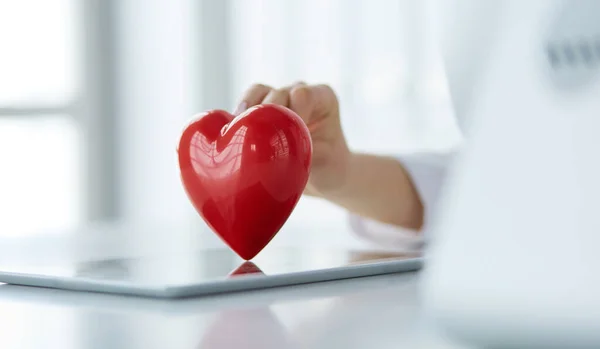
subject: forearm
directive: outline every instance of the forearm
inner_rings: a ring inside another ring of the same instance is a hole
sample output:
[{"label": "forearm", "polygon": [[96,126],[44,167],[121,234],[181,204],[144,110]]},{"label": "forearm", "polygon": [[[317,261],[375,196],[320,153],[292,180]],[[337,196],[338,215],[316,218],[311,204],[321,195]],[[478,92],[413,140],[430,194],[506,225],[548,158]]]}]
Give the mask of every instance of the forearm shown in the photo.
[{"label": "forearm", "polygon": [[348,162],[342,185],[333,192],[322,193],[318,195],[356,214],[386,223],[410,229],[419,229],[423,224],[424,209],[418,194],[408,173],[395,158],[355,153],[350,156]]}]

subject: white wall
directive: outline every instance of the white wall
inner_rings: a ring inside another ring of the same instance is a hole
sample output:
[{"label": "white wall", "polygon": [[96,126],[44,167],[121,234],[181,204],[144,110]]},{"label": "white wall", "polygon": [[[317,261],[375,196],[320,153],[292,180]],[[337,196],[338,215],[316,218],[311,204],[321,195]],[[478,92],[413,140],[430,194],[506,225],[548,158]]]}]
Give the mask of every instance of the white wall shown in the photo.
[{"label": "white wall", "polygon": [[118,138],[122,149],[120,163],[123,182],[121,202],[125,219],[146,222],[156,221],[180,223],[190,219],[191,211],[179,180],[176,158],[176,147],[183,124],[194,112],[192,70],[192,34],[191,27],[193,11],[189,0],[123,0],[117,2],[118,8],[119,51],[118,63],[119,95],[118,108],[120,128]]}]

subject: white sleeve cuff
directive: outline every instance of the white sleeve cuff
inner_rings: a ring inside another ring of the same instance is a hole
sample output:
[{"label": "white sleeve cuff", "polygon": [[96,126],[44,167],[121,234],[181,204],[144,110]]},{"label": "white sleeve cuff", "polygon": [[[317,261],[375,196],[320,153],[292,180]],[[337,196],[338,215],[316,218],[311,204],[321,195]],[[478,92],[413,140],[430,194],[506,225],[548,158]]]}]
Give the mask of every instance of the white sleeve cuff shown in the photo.
[{"label": "white sleeve cuff", "polygon": [[358,236],[385,247],[412,252],[421,250],[426,243],[428,227],[440,193],[452,155],[418,154],[414,155],[397,157],[409,175],[420,197],[424,207],[424,227],[419,231],[402,228],[352,214],[350,216],[350,226]]}]

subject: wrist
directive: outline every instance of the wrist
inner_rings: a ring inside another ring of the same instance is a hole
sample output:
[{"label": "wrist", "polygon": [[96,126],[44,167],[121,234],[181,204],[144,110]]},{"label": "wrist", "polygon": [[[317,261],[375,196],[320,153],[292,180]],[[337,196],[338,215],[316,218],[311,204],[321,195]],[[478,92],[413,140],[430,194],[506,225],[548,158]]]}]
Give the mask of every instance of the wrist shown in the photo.
[{"label": "wrist", "polygon": [[341,179],[333,189],[321,192],[323,198],[361,216],[371,218],[386,223],[413,229],[419,229],[423,221],[423,206],[409,175],[404,168],[395,158],[384,156],[379,156],[360,153],[349,153]]},{"label": "wrist", "polygon": [[[333,198],[342,197],[350,190],[353,174],[356,170],[355,167],[356,158],[357,154],[347,150],[345,152],[341,152],[335,160],[335,164],[332,164],[330,169],[328,169],[328,180],[324,181],[316,182],[313,189],[315,196],[328,200],[332,200]],[[319,171],[318,168],[315,172]]]}]

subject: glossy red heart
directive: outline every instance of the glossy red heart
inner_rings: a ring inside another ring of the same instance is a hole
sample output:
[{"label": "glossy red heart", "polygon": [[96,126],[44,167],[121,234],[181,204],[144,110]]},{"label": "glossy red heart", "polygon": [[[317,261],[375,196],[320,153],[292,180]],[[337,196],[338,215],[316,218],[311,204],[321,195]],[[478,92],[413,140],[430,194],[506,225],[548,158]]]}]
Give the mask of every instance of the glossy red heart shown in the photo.
[{"label": "glossy red heart", "polygon": [[195,209],[216,234],[234,251],[245,260],[251,260],[272,240],[288,219],[300,198],[308,180],[312,156],[312,145],[309,131],[302,119],[292,111],[281,106],[267,104],[253,107],[236,117],[223,110],[209,111],[198,116],[183,131],[178,148],[178,155],[182,183]]}]

